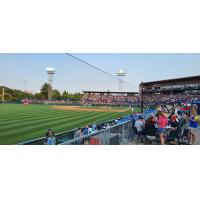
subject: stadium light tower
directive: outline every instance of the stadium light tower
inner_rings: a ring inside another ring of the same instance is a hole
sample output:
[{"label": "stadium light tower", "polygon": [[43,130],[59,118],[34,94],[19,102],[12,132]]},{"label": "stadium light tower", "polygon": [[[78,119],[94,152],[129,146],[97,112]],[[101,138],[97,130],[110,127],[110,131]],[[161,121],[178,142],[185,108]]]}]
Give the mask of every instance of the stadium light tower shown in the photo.
[{"label": "stadium light tower", "polygon": [[116,70],[116,76],[119,77],[119,92],[122,92],[123,90],[123,86],[124,80],[123,79],[126,75],[127,74],[125,69],[119,68]]},{"label": "stadium light tower", "polygon": [[55,69],[53,68],[48,68],[46,69],[48,76],[48,100],[51,100],[52,98],[53,84],[53,77],[55,73]]}]

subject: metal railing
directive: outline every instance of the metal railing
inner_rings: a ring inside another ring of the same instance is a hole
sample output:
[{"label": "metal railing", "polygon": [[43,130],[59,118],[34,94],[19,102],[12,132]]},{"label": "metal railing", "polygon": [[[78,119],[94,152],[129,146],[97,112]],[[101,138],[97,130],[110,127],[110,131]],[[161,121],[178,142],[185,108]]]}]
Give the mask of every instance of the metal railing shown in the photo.
[{"label": "metal railing", "polygon": [[[60,144],[61,145],[123,145],[129,143],[129,141],[133,139],[135,134],[135,130],[133,127],[133,118],[126,120],[124,117],[125,121],[122,121],[118,124],[112,126],[108,128],[97,131],[95,133],[89,134],[88,135],[73,139]],[[143,114],[144,119],[148,119],[151,115],[152,114],[156,114],[157,111],[153,109],[147,109]],[[135,117],[134,119],[137,119],[139,117],[135,115]]]},{"label": "metal railing", "polygon": [[[58,144],[62,143],[67,140],[72,140],[74,137],[74,132],[78,129],[74,129],[70,131],[66,131],[61,133],[57,133],[56,136],[56,143]],[[40,137],[42,138],[38,138],[31,140],[19,143],[18,145],[43,145],[45,142],[45,137]]]},{"label": "metal railing", "polygon": [[59,145],[120,145],[127,144],[133,137],[133,135],[132,120],[129,120],[129,121],[118,124],[108,128],[103,129],[87,135],[64,142]]},{"label": "metal railing", "polygon": [[[58,145],[70,140],[74,139],[74,134],[77,129],[76,127],[76,129],[72,129],[72,130],[59,133],[56,133],[56,144]],[[40,137],[42,138],[38,138],[31,140],[19,143],[17,144],[20,145],[43,145],[45,142],[45,137]],[[104,122],[97,124],[100,125],[107,123],[111,123],[115,120],[112,120]]]}]

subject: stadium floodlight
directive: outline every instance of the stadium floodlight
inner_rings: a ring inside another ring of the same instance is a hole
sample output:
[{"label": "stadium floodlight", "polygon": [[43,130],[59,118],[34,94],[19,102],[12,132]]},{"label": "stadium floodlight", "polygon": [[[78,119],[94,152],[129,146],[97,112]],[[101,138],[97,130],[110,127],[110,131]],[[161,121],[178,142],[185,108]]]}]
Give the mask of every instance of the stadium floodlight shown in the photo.
[{"label": "stadium floodlight", "polygon": [[55,69],[51,67],[50,67],[46,69],[46,71],[48,75],[48,100],[51,100],[52,98],[53,84],[53,77],[55,73]]},{"label": "stadium floodlight", "polygon": [[46,70],[48,74],[55,74],[55,69],[53,68],[47,68]]},{"label": "stadium floodlight", "polygon": [[124,84],[123,78],[126,76],[127,72],[126,74],[126,69],[118,68],[117,68],[116,72],[116,76],[119,77],[119,84],[118,82],[119,86],[119,92],[122,92],[123,90],[123,82]]},{"label": "stadium floodlight", "polygon": [[126,76],[126,70],[124,69],[118,68],[116,71],[116,75],[119,76],[123,77]]}]

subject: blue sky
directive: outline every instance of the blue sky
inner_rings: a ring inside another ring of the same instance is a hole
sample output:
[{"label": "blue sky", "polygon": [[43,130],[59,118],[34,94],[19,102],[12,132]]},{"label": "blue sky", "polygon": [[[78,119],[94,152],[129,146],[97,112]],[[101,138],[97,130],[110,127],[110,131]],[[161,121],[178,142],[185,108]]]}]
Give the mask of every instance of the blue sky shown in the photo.
[{"label": "blue sky", "polygon": [[[56,71],[54,79],[54,87],[62,91],[65,90],[72,92],[86,90],[109,90],[118,91],[118,80],[101,73],[76,60],[65,54],[0,54],[0,85],[4,85],[9,87],[25,90],[25,79],[27,84],[27,90],[34,92],[38,91],[43,83],[47,81],[47,75],[45,71],[47,67],[54,67]],[[180,77],[198,75],[200,75],[200,54],[109,54],[111,53],[105,54],[76,54],[72,54],[110,73],[115,74],[117,68],[125,68],[127,71],[127,75],[124,79],[133,84],[124,83],[123,90],[130,91],[137,91],[139,83],[149,81]]]}]

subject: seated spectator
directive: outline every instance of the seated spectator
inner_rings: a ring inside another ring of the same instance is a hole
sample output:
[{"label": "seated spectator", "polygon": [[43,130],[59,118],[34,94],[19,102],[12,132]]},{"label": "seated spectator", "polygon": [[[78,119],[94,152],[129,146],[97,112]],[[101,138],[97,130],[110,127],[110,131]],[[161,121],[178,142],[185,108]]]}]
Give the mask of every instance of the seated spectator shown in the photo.
[{"label": "seated spectator", "polygon": [[95,130],[92,125],[90,125],[88,130],[89,134],[95,133]]},{"label": "seated spectator", "polygon": [[74,138],[79,138],[83,136],[83,134],[81,128],[79,128],[75,131],[74,136]]},{"label": "seated spectator", "polygon": [[[74,139],[79,138],[83,136],[83,133],[81,128],[79,128],[75,131],[74,135]],[[75,142],[76,145],[80,145],[82,141],[81,138],[80,140]]]},{"label": "seated spectator", "polygon": [[109,123],[105,123],[104,125],[104,129],[107,129],[111,127]]},{"label": "seated spectator", "polygon": [[137,130],[137,132],[139,135],[143,135],[144,134],[144,130],[145,126],[144,120],[142,116],[141,115],[138,119],[138,120],[135,121],[135,125],[134,126]]},{"label": "seated spectator", "polygon": [[56,145],[56,142],[55,133],[51,131],[50,130],[49,135],[47,141],[47,145]]},{"label": "seated spectator", "polygon": [[88,135],[89,133],[89,126],[86,126],[83,130],[83,135]]},{"label": "seated spectator", "polygon": [[49,128],[46,133],[45,135],[45,139],[44,144],[47,144],[47,142],[50,132],[51,132],[53,131]]},{"label": "seated spectator", "polygon": [[147,121],[145,127],[145,132],[146,136],[150,143],[152,143],[153,140],[156,140],[157,132],[157,130],[155,126],[156,121],[155,120],[153,116],[151,116]]},{"label": "seated spectator", "polygon": [[97,129],[97,125],[95,124],[93,124],[92,127],[95,131]]},{"label": "seated spectator", "polygon": [[171,127],[172,127],[169,133],[168,140],[168,141],[175,142],[175,141],[178,137],[179,134],[181,130],[178,119],[176,115],[173,115],[171,118],[170,123]]}]

